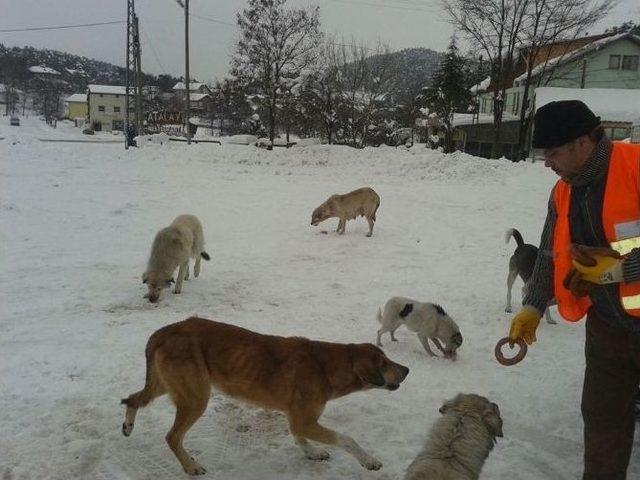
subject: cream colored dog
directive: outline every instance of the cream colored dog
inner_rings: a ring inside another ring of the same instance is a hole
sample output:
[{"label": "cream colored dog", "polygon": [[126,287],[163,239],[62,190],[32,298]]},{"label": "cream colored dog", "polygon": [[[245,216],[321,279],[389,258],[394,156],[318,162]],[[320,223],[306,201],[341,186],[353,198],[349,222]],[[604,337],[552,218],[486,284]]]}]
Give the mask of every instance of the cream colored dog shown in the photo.
[{"label": "cream colored dog", "polygon": [[[149,291],[145,297],[154,304],[158,301],[161,291],[175,282],[174,294],[181,293],[183,280],[189,278],[189,258],[195,258],[194,273],[195,278],[199,276],[201,259],[210,260],[209,256],[204,250],[203,230],[200,222],[195,215],[180,215],[174,219],[170,226],[160,230],[156,235],[152,247],[151,253],[146,270],[142,276],[143,283],[147,285]],[[173,278],[173,272],[179,267],[177,282]]]},{"label": "cream colored dog", "polygon": [[[392,340],[397,341],[393,332],[403,324],[410,330],[416,333],[426,352],[431,356],[436,356],[429,346],[430,339],[446,358],[456,360],[458,350],[462,344],[463,338],[457,325],[439,304],[420,302],[404,297],[391,297],[385,305],[384,311],[378,310],[377,319],[381,326],[377,333],[377,345],[382,346],[381,339],[382,333],[389,332]],[[440,342],[444,342],[444,347]]]},{"label": "cream colored dog", "polygon": [[331,196],[312,213],[311,225],[315,226],[326,219],[337,217],[339,221],[336,231],[342,235],[345,231],[346,221],[354,219],[359,216],[364,216],[369,224],[369,231],[366,236],[371,238],[376,217],[376,212],[380,204],[380,198],[374,190],[368,187],[364,187],[342,195],[336,194]]},{"label": "cream colored dog", "polygon": [[436,421],[423,448],[408,468],[403,480],[478,480],[483,464],[494,446],[496,437],[503,437],[502,422],[498,406],[484,397],[474,394],[460,394],[444,403],[440,409],[443,416]]}]

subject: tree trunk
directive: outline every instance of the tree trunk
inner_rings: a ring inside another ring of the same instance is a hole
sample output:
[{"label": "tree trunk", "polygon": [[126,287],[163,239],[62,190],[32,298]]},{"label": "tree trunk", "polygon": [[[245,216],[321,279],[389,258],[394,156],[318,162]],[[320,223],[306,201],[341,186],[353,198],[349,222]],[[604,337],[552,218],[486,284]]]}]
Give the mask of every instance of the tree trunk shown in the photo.
[{"label": "tree trunk", "polygon": [[269,107],[269,136],[270,144],[268,148],[270,150],[272,150],[275,137],[275,129],[276,109],[277,95],[275,91],[272,94],[272,96]]},{"label": "tree trunk", "polygon": [[498,100],[498,95],[499,91],[497,89],[494,93],[494,103],[493,107],[494,111],[494,120],[493,124],[494,128],[494,133],[491,154],[491,158],[500,158],[502,151],[500,142],[501,134],[501,128],[503,109],[503,100]]}]

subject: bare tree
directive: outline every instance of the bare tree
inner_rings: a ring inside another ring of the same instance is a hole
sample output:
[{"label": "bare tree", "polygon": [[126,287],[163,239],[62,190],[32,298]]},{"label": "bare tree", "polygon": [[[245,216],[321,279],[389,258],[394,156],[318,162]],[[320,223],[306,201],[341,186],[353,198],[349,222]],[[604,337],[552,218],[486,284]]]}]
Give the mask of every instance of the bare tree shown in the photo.
[{"label": "bare tree", "polygon": [[340,46],[331,39],[327,39],[319,49],[318,61],[308,71],[304,81],[303,100],[305,108],[308,112],[309,116],[317,122],[318,128],[327,139],[329,144],[333,144],[338,121],[337,111],[340,97],[338,79],[339,62],[338,62]]},{"label": "bare tree", "polygon": [[[526,141],[532,118],[533,112],[529,101],[530,87],[538,87],[542,81],[549,82],[553,77],[553,72],[557,61],[550,65],[549,60],[563,58],[571,49],[581,46],[574,42],[577,36],[586,31],[609,12],[614,3],[609,0],[530,0],[529,8],[527,13],[522,31],[522,39],[524,46],[521,52],[521,59],[524,63],[525,68],[522,99],[520,110],[520,121],[518,141],[519,160],[526,156],[527,150]],[[536,69],[536,80],[533,86],[531,81],[534,68]]]},{"label": "bare tree", "polygon": [[525,20],[531,0],[443,0],[443,7],[453,25],[458,29],[481,50],[485,53],[491,66],[491,87],[493,91],[493,120],[494,134],[491,157],[496,158],[501,155],[500,146],[500,134],[503,115],[505,91],[509,84],[513,71],[516,48],[520,43],[521,28]]},{"label": "bare tree", "polygon": [[379,42],[374,50],[353,41],[349,44],[340,43],[333,53],[333,60],[335,64],[335,89],[338,102],[336,111],[341,133],[341,137],[353,146],[362,147],[366,141],[369,126],[378,121],[389,101],[393,92],[396,75],[394,59],[390,53],[389,47]]},{"label": "bare tree", "polygon": [[24,102],[24,91],[26,90],[27,78],[27,66],[25,60],[19,56],[10,53],[0,56],[0,83],[4,83],[5,111],[5,115],[13,114],[17,109],[18,103],[21,98],[18,90],[22,88],[22,99]]},{"label": "bare tree", "polygon": [[266,97],[269,122],[269,137],[272,143],[275,137],[278,99],[283,78],[297,78],[301,71],[315,60],[317,47],[321,42],[322,35],[319,30],[319,8],[301,9],[285,9],[286,0],[249,0],[249,6],[237,15],[237,23],[240,29],[240,38],[232,62],[232,73],[236,76],[256,85]]},{"label": "bare tree", "polygon": [[34,87],[34,105],[38,111],[44,118],[46,123],[51,126],[56,127],[57,121],[61,116],[61,100],[64,90],[64,84],[56,79],[36,78],[33,83]]}]

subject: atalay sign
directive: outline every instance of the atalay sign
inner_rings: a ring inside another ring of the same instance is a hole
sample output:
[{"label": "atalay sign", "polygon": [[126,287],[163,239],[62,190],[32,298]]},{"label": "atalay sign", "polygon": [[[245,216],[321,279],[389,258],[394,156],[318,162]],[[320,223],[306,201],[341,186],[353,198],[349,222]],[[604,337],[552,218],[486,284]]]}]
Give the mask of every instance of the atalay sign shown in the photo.
[{"label": "atalay sign", "polygon": [[172,125],[180,125],[184,123],[184,117],[182,112],[172,111],[174,112],[166,111],[160,111],[158,112],[150,112],[147,116],[146,121],[149,126]]}]

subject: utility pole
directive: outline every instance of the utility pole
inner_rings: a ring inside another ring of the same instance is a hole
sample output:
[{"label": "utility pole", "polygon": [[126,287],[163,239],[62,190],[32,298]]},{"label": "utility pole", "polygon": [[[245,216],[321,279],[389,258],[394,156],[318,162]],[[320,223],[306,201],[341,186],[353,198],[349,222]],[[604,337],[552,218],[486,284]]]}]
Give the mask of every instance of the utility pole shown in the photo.
[{"label": "utility pole", "polygon": [[190,111],[190,88],[189,83],[190,79],[189,64],[189,0],[184,0],[185,26],[185,87],[186,91],[185,98],[185,118],[186,126],[187,144],[191,144],[191,137],[189,125]]},{"label": "utility pole", "polygon": [[125,149],[129,148],[129,133],[131,121],[130,116],[130,107],[131,103],[130,98],[132,91],[134,96],[134,123],[137,134],[141,134],[143,125],[142,100],[142,80],[141,57],[141,47],[139,31],[139,21],[135,11],[135,0],[127,0],[127,35],[126,46],[125,95],[125,123],[124,127]]},{"label": "utility pole", "polygon": [[583,89],[585,88],[586,78],[586,70],[587,62],[586,58],[583,58],[582,61],[582,66],[581,79],[580,88]]},{"label": "utility pole", "polygon": [[129,110],[129,99],[130,77],[130,71],[133,61],[131,47],[132,19],[135,14],[134,0],[127,0],[127,15],[126,38],[126,51],[125,74],[125,116],[124,135],[125,150],[128,150],[129,144],[128,133],[130,121]]},{"label": "utility pole", "polygon": [[136,92],[135,119],[138,135],[142,134],[143,120],[143,114],[142,110],[143,102],[142,84],[143,82],[141,64],[141,47],[139,27],[139,21],[136,14],[134,17],[134,41],[135,63]]}]

